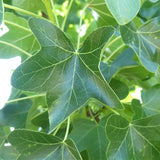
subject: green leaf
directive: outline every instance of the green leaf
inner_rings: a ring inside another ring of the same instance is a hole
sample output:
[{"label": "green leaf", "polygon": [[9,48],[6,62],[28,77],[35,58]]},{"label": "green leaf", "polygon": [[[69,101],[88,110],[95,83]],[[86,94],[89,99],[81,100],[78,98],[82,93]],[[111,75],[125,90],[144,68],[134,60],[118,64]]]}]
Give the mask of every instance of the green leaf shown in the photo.
[{"label": "green leaf", "polygon": [[107,146],[108,142],[106,138],[105,130],[106,118],[105,118],[101,120],[99,124],[94,124],[96,123],[86,119],[78,119],[73,122],[73,129],[70,134],[69,137],[74,140],[75,143],[79,150],[80,151],[82,151],[86,149],[88,152],[89,158],[92,160],[104,160],[106,156],[105,157],[105,153]]},{"label": "green leaf", "polygon": [[160,115],[158,114],[159,115],[154,115],[154,116],[139,120],[130,123],[123,118],[119,116],[115,115],[111,116],[108,121],[107,124],[106,130],[107,136],[110,142],[108,147],[107,150],[107,158],[110,160],[129,160],[133,159],[140,160],[144,159],[147,160],[155,160],[160,159],[160,145],[159,147],[160,139],[160,134],[159,136],[160,128]]},{"label": "green leaf", "polygon": [[62,160],[82,160],[82,159],[73,141],[69,139],[68,139],[64,142],[59,138],[55,136],[43,133],[26,130],[15,130],[9,135],[8,139],[11,144],[18,150],[21,155],[19,156],[17,160],[24,160],[28,159],[37,160],[44,159],[49,160],[53,159],[58,160],[64,159]]},{"label": "green leaf", "polygon": [[26,61],[13,73],[12,80],[12,85],[20,89],[29,91],[40,92],[47,92],[47,101],[49,108],[50,131],[52,130],[58,125],[62,122],[72,113],[76,110],[80,108],[91,98],[95,98],[103,103],[108,105],[112,107],[121,108],[121,104],[119,100],[107,83],[103,78],[99,70],[99,62],[101,50],[110,37],[113,35],[114,31],[113,27],[103,27],[98,29],[91,34],[85,41],[83,45],[79,51],[76,51],[73,47],[70,41],[61,30],[54,25],[44,20],[34,18],[29,21],[30,26],[40,43],[42,48],[40,52],[32,57]]},{"label": "green leaf", "polygon": [[[28,11],[35,12],[42,10],[45,11],[45,6],[42,1],[43,0],[33,0],[35,1],[31,0],[12,0],[12,5],[17,7]],[[21,14],[23,13],[19,12],[17,13]]]},{"label": "green leaf", "polygon": [[124,0],[106,0],[106,5],[107,3],[108,8],[115,18],[120,25],[124,25],[130,22],[137,14],[140,8],[141,1],[139,0],[126,0],[128,1]]},{"label": "green leaf", "polygon": [[160,85],[158,84],[156,85],[151,88],[147,90],[142,92],[142,100],[143,104],[142,105],[143,109],[146,114],[147,115],[151,115],[155,114],[160,113],[160,105],[159,107],[160,101],[159,95],[160,91]]},{"label": "green leaf", "polygon": [[127,49],[120,54],[111,64],[110,67],[108,64],[102,63],[100,64],[100,68],[103,75],[108,82],[111,80],[111,79],[116,73],[117,72],[121,69],[126,67],[126,68],[130,67],[137,66],[137,64],[134,60],[133,62],[134,51],[130,48]]},{"label": "green leaf", "polygon": [[0,0],[0,27],[3,21],[4,11],[3,4],[3,0]]},{"label": "green leaf", "polygon": [[11,146],[3,146],[0,150],[0,158],[2,158],[2,160],[17,160],[18,155],[19,155],[17,151]]},{"label": "green leaf", "polygon": [[[112,16],[105,3],[104,0],[90,0],[89,3],[89,7],[92,9],[99,15],[98,20],[97,22],[98,26],[108,25],[112,25],[115,26],[117,24],[113,16]],[[99,25],[102,24],[104,25]]]},{"label": "green leaf", "polygon": [[154,57],[156,53],[156,48],[159,49],[160,39],[160,18],[158,17],[148,21],[144,24],[137,30],[136,30],[135,26],[131,23],[124,26],[121,26],[120,29],[123,41],[135,50],[139,59],[146,69],[147,69],[151,72],[155,72],[158,68],[158,66],[157,62],[154,61]]},{"label": "green leaf", "polygon": [[109,83],[112,88],[116,94],[118,96],[120,100],[124,99],[128,94],[129,93],[129,89],[127,85],[124,83],[116,79],[112,79],[110,83]]},{"label": "green leaf", "polygon": [[39,45],[33,34],[30,29],[26,20],[23,18],[17,16],[12,13],[6,12],[4,18],[5,25],[9,28],[9,32],[4,35],[0,38],[0,58],[11,58],[17,56],[22,56],[23,59],[28,58],[28,56],[30,56],[35,52],[40,49]]},{"label": "green leaf", "polygon": [[30,100],[23,100],[25,101],[21,101],[10,104],[5,105],[3,109],[1,110],[0,111],[0,121],[3,125],[7,125],[11,127],[20,128],[24,128],[26,124],[26,121],[28,113],[29,110],[32,105],[32,101]]}]

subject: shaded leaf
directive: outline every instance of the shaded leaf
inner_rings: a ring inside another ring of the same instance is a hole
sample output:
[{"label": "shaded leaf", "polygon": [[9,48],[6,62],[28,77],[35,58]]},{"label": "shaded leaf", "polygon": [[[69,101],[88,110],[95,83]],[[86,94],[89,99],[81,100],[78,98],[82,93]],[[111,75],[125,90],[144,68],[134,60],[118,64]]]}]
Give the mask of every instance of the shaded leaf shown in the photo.
[{"label": "shaded leaf", "polygon": [[124,83],[116,79],[112,79],[110,83],[109,83],[112,88],[116,94],[118,96],[120,100],[124,99],[128,94],[129,93],[129,89],[127,85]]},{"label": "shaded leaf", "polygon": [[106,138],[105,131],[106,118],[105,118],[101,120],[99,124],[94,124],[96,123],[86,119],[78,119],[73,122],[73,129],[70,134],[69,137],[74,140],[75,143],[79,150],[80,151],[82,151],[86,149],[88,152],[89,158],[92,160],[102,160],[106,158],[105,153],[108,142]]},{"label": "shaded leaf", "polygon": [[18,156],[19,156],[18,152],[11,146],[3,146],[0,150],[0,158],[2,158],[2,160],[17,160]]},{"label": "shaded leaf", "polygon": [[11,144],[19,151],[21,155],[18,158],[18,160],[34,159],[35,160],[44,159],[49,160],[53,159],[58,160],[64,159],[62,160],[82,160],[82,159],[73,141],[69,139],[68,139],[64,142],[59,138],[55,136],[43,133],[26,130],[15,130],[9,135],[8,139]]},{"label": "shaded leaf", "polygon": [[160,145],[159,147],[160,139],[160,134],[159,136],[160,128],[160,116],[159,114],[154,116],[139,120],[130,123],[120,116],[114,115],[110,117],[107,123],[106,132],[107,132],[107,136],[110,142],[108,147],[107,150],[107,158],[110,160],[128,160],[132,159],[141,160],[143,159],[148,160],[153,159],[151,160],[156,160],[160,158]]},{"label": "shaded leaf", "polygon": [[160,37],[160,25],[159,27],[160,22],[160,18],[158,17],[146,22],[146,23],[141,26],[137,31],[135,27],[132,23],[120,27],[120,31],[122,36],[123,41],[135,50],[139,59],[146,69],[150,71],[150,72],[154,72],[158,69],[158,65],[157,62],[154,61],[154,57],[156,53],[156,48],[159,49]]},{"label": "shaded leaf", "polygon": [[139,0],[126,0],[128,1],[124,0],[105,0],[108,7],[108,8],[115,18],[120,25],[123,25],[129,23],[137,14],[140,8],[141,1]]},{"label": "shaded leaf", "polygon": [[138,64],[134,61],[133,60],[134,53],[132,49],[129,48],[124,51],[112,62],[110,66],[104,63],[102,63],[100,64],[100,68],[104,77],[105,77],[105,79],[109,82],[116,72],[121,69],[126,67],[128,68],[130,66],[135,66]]},{"label": "shaded leaf", "polygon": [[[29,21],[32,30],[41,44],[42,48],[40,52],[29,59],[24,63],[13,73],[12,80],[12,85],[20,89],[29,91],[40,92],[47,92],[47,101],[49,108],[50,131],[52,130],[58,125],[62,122],[72,113],[76,110],[83,106],[89,98],[95,98],[108,105],[112,107],[120,108],[122,107],[119,100],[107,83],[103,78],[99,70],[99,62],[101,50],[104,45],[113,34],[115,30],[111,27],[103,27],[98,29],[91,34],[85,41],[83,45],[79,51],[75,51],[70,41],[61,30],[54,25],[44,20],[34,18]],[[107,36],[100,36],[105,35]]]},{"label": "shaded leaf", "polygon": [[4,21],[8,28],[9,28],[9,32],[4,35],[0,38],[0,58],[11,58],[17,56],[22,56],[23,59],[28,58],[28,56],[29,56],[35,52],[40,49],[39,45],[33,34],[29,28],[28,24],[26,20],[13,14],[13,13],[6,12],[4,17]]},{"label": "shaded leaf", "polygon": [[26,124],[26,121],[28,113],[29,110],[32,105],[32,101],[30,100],[23,100],[25,101],[20,101],[10,104],[6,104],[2,110],[0,110],[0,121],[3,125],[7,125],[11,127],[20,128],[24,128]]}]

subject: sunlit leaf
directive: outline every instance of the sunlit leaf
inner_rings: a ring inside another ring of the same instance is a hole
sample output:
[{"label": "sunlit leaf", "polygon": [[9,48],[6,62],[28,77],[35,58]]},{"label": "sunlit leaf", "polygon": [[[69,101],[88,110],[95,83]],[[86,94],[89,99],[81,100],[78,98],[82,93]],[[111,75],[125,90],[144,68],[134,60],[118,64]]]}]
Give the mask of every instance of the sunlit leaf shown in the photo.
[{"label": "sunlit leaf", "polygon": [[123,25],[129,23],[137,14],[140,8],[140,5],[141,1],[139,0],[126,0],[128,1],[124,0],[105,0],[108,7],[108,8],[115,18],[120,25]]}]

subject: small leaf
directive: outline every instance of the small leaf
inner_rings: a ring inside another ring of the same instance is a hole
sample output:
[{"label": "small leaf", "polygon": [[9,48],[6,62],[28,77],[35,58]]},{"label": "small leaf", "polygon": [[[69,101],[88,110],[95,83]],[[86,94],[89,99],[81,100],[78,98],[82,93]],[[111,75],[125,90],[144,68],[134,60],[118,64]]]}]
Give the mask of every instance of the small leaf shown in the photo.
[{"label": "small leaf", "polygon": [[4,11],[3,4],[3,0],[0,0],[0,28],[3,21]]},{"label": "small leaf", "polygon": [[43,133],[26,130],[15,130],[9,135],[8,139],[11,144],[18,150],[21,155],[19,156],[17,160],[27,160],[25,159],[36,160],[44,159],[48,160],[50,159],[61,160],[61,159],[68,160],[82,160],[82,159],[73,141],[69,139],[68,139],[64,142],[59,138],[55,136]]},{"label": "small leaf", "polygon": [[29,22],[32,30],[41,44],[42,48],[40,52],[32,57],[26,61],[13,73],[12,80],[12,85],[20,89],[29,91],[40,92],[47,92],[47,101],[49,108],[50,131],[52,130],[58,125],[64,121],[68,116],[76,110],[80,108],[91,98],[95,98],[103,103],[108,105],[112,107],[121,108],[122,106],[119,100],[102,76],[99,70],[99,62],[101,50],[105,44],[114,33],[114,29],[111,27],[103,27],[98,29],[88,36],[83,45],[79,51],[75,51],[70,41],[61,30],[51,23],[41,19],[32,18]]},{"label": "small leaf", "polygon": [[107,3],[108,8],[115,18],[120,25],[124,25],[130,22],[137,14],[140,8],[141,1],[139,0],[126,0],[128,1],[124,0],[106,0],[106,5]]},{"label": "small leaf", "polygon": [[78,146],[79,151],[82,151],[86,149],[88,152],[89,158],[92,160],[101,160],[105,159],[105,152],[108,142],[106,138],[105,131],[106,118],[105,118],[101,120],[99,124],[95,124],[95,123],[89,120],[85,119],[77,119],[77,120],[73,122],[73,129],[70,134],[69,137],[75,141],[77,148]]},{"label": "small leaf", "polygon": [[110,142],[108,147],[107,150],[107,158],[110,160],[114,160],[123,159],[128,160],[133,159],[140,160],[144,159],[148,160],[152,159],[155,160],[160,159],[160,145],[159,147],[160,139],[160,134],[159,136],[160,128],[160,116],[159,114],[147,118],[135,121],[134,120],[131,124],[123,118],[119,116],[115,115],[111,116],[108,121],[107,124],[106,130],[107,136]]},{"label": "small leaf", "polygon": [[160,39],[160,17],[158,17],[153,19],[152,19],[144,24],[137,30],[133,24],[133,23],[128,24],[120,27],[120,31],[122,36],[123,41],[127,44],[132,48],[133,48],[139,58],[139,59],[146,69],[150,71],[151,72],[155,72],[158,68],[158,63],[154,61],[154,56],[156,53],[156,48],[159,49]]}]

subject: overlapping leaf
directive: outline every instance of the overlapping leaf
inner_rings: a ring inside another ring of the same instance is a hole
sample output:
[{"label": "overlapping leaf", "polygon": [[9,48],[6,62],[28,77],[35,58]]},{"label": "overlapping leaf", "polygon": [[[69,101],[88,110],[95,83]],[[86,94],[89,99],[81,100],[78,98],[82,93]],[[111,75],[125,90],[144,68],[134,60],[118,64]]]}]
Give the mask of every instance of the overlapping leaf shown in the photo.
[{"label": "overlapping leaf", "polygon": [[82,151],[86,149],[88,152],[89,158],[92,160],[104,160],[106,156],[105,153],[108,143],[107,139],[106,138],[105,130],[106,118],[105,118],[101,120],[99,124],[94,124],[96,123],[86,119],[79,119],[73,122],[73,129],[70,135],[68,136],[72,139],[73,139],[76,144],[77,148],[78,146],[79,151]]},{"label": "overlapping leaf", "polygon": [[31,159],[38,160],[42,159],[49,160],[53,159],[58,160],[82,160],[82,159],[73,141],[69,139],[63,142],[60,138],[48,134],[37,132],[26,130],[15,130],[10,134],[8,138],[10,143],[19,151],[20,155],[17,160],[22,160]]},{"label": "overlapping leaf", "polygon": [[108,7],[108,8],[115,18],[120,25],[123,25],[129,23],[137,14],[140,8],[140,6],[141,0],[126,0],[128,1],[124,0],[105,0]]},{"label": "overlapping leaf", "polygon": [[128,160],[132,159],[141,160],[143,159],[148,160],[155,160],[160,159],[160,145],[159,147],[160,139],[160,134],[159,136],[160,128],[160,115],[158,114],[159,115],[154,115],[154,116],[139,120],[130,123],[120,116],[114,115],[108,120],[107,124],[106,133],[107,131],[107,136],[110,142],[108,147],[107,150],[107,158],[110,160]]},{"label": "overlapping leaf", "polygon": [[155,114],[160,113],[160,104],[159,106],[160,102],[159,94],[160,92],[160,85],[158,85],[160,84],[156,85],[149,89],[145,91],[143,91],[142,98],[143,103],[142,106],[144,111],[147,115],[151,115]]},{"label": "overlapping leaf", "polygon": [[12,13],[6,12],[4,17],[4,21],[9,30],[9,32],[4,35],[0,38],[0,58],[11,58],[17,56],[22,56],[23,59],[28,58],[29,55],[33,53],[40,49],[39,45],[36,39],[30,29],[27,22],[24,18],[19,17]]},{"label": "overlapping leaf", "polygon": [[4,10],[3,5],[3,0],[0,0],[0,27],[3,21]]},{"label": "overlapping leaf", "polygon": [[30,100],[23,100],[25,101],[21,101],[10,104],[6,104],[2,110],[0,110],[0,123],[3,123],[1,124],[6,125],[17,128],[21,128],[25,127],[26,123],[26,119],[27,119],[28,112],[32,105],[32,101]]},{"label": "overlapping leaf", "polygon": [[141,62],[144,66],[147,69],[151,72],[155,72],[158,68],[158,64],[154,61],[154,57],[156,53],[156,49],[158,49],[160,48],[159,43],[160,45],[160,25],[159,27],[160,22],[160,18],[158,17],[148,21],[137,30],[136,29],[132,23],[130,23],[124,26],[121,26],[120,29],[122,37],[125,43],[129,45],[130,47],[134,49],[138,56]]},{"label": "overlapping leaf", "polygon": [[70,41],[61,30],[52,24],[46,21],[41,19],[37,19],[33,18],[29,22],[31,28],[34,33],[39,41],[42,47],[41,51],[23,63],[13,74],[12,81],[12,85],[23,90],[33,91],[40,92],[47,92],[47,101],[49,109],[50,130],[54,129],[57,125],[64,121],[70,114],[84,105],[89,98],[95,98],[104,103],[112,107],[120,108],[122,107],[117,97],[107,83],[103,78],[99,70],[99,62],[101,50],[104,45],[113,34],[115,30],[111,27],[103,27],[93,32],[85,41],[83,45],[79,51],[75,51]]}]

